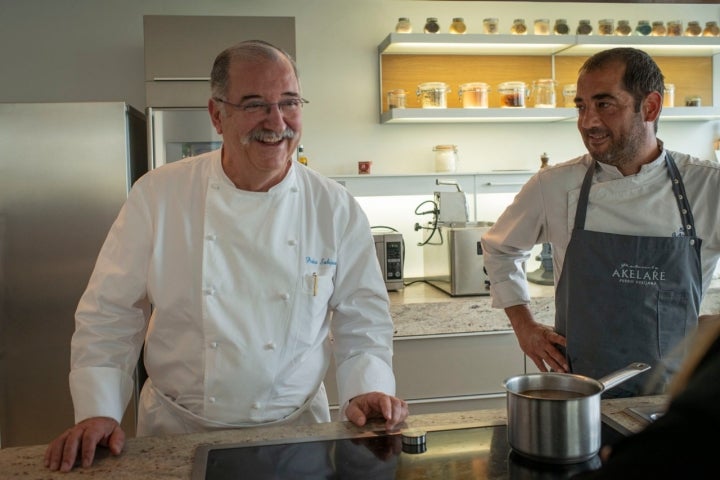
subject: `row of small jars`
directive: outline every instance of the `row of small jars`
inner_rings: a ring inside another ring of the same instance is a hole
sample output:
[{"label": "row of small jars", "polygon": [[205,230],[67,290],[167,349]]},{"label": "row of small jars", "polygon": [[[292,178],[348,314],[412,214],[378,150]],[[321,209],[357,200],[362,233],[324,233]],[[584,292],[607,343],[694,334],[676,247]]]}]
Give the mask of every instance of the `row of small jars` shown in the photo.
[{"label": "row of small jars", "polygon": [[[689,21],[686,27],[683,31],[683,22],[679,20],[668,21],[667,25],[662,21],[655,21],[651,23],[646,20],[640,20],[634,30],[628,20],[619,20],[616,27],[613,19],[600,19],[598,23],[597,34],[602,35],[608,35],[629,36],[633,34],[641,36],[696,36],[716,37],[720,36],[720,29],[716,21],[708,21],[703,29],[698,21]],[[571,33],[566,19],[557,19],[551,29],[550,19],[535,19],[533,31],[535,35],[563,35]],[[499,34],[499,23],[497,18],[490,17],[483,20],[483,33],[488,34]],[[467,27],[462,17],[454,17],[448,31],[453,34],[463,34],[467,32]],[[524,18],[519,18],[514,20],[510,30],[510,34],[521,35],[529,34]],[[441,29],[437,17],[428,17],[423,29],[424,33],[439,33]],[[593,35],[593,27],[590,20],[582,19],[575,30],[577,35]],[[413,28],[408,17],[400,17],[396,27],[396,33],[411,33]]]},{"label": "row of small jars", "polygon": [[[557,83],[551,79],[540,79],[533,82],[529,88],[525,82],[517,81],[511,81],[500,83],[497,88],[501,107],[507,108],[517,107],[522,108],[526,106],[526,98],[532,98],[533,106],[537,108],[545,107],[552,108],[556,106],[556,91]],[[451,91],[448,84],[443,82],[427,82],[419,85],[416,92],[421,108],[447,108],[447,94]],[[464,108],[488,108],[490,87],[486,82],[470,82],[459,85],[458,95]],[[407,95],[404,89],[394,89],[387,93],[388,109],[405,108]],[[574,106],[575,84],[563,87],[564,106]]]}]

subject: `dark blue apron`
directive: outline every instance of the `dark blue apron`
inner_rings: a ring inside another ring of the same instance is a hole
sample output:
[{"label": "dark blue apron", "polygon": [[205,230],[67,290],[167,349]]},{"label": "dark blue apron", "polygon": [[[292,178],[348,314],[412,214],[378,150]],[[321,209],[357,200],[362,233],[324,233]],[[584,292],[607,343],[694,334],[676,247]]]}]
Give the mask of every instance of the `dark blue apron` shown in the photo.
[{"label": "dark blue apron", "polygon": [[[685,230],[685,236],[655,237],[624,235],[584,230],[590,188],[596,165],[594,161],[588,169],[580,191],[574,225],[556,292],[555,330],[567,338],[566,358],[572,372],[598,379],[635,361],[648,363],[654,368],[603,393],[604,398],[661,393],[683,355],[674,349],[697,324],[702,288],[700,253],[701,239],[696,237],[692,214],[681,177],[673,158],[667,153],[666,164]],[[661,374],[660,380],[647,385],[648,380]]]}]

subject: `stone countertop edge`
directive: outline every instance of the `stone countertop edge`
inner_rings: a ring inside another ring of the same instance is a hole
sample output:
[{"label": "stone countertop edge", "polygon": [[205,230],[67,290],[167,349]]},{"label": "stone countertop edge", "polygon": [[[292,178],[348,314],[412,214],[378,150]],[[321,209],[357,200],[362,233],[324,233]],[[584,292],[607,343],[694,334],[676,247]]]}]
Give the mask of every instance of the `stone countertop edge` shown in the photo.
[{"label": "stone countertop edge", "polygon": [[[121,480],[190,479],[196,447],[203,445],[239,444],[318,437],[329,438],[348,438],[372,436],[374,432],[383,431],[382,424],[374,423],[364,427],[356,427],[348,422],[333,422],[303,426],[282,426],[260,427],[161,437],[141,437],[128,439],[122,455],[112,457],[105,449],[100,451],[93,466],[87,469],[77,468],[68,473],[51,472],[44,467],[43,458],[46,445],[0,449],[0,479],[20,478],[25,480],[84,479],[91,478]],[[462,412],[417,415],[409,417],[399,430],[419,428],[429,431],[453,428],[468,428],[506,424],[506,409],[487,409]],[[668,400],[664,395],[606,400],[602,401],[602,414],[633,433],[644,428],[644,424],[625,412],[628,407],[651,406],[663,407]]]},{"label": "stone countertop edge", "polygon": [[[390,292],[390,311],[394,324],[394,335],[396,340],[405,337],[440,335],[458,335],[512,332],[512,327],[503,309],[492,308],[490,296],[453,297],[430,286],[421,284],[407,286],[402,292]],[[538,322],[548,325],[554,325],[555,307],[552,287],[537,287],[533,293],[538,295],[531,297],[530,308]],[[701,306],[701,314],[720,314],[720,286],[713,285],[707,292]]]}]

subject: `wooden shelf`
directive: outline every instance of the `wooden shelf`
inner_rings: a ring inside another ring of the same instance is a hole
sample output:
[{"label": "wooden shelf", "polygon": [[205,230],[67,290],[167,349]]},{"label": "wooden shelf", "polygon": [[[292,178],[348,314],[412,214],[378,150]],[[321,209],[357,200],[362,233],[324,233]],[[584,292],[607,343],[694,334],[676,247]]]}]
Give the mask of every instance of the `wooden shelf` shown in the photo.
[{"label": "wooden shelf", "polygon": [[[563,36],[517,35],[501,34],[495,35],[473,34],[462,35],[444,34],[406,34],[390,33],[378,47],[380,82],[380,123],[511,123],[574,122],[576,118],[575,108],[534,109],[530,101],[527,108],[500,108],[500,101],[495,87],[505,80],[523,81],[529,86],[534,79],[553,78],[558,82],[558,102],[562,103],[561,90],[563,85],[575,82],[579,68],[587,57],[599,51],[621,45],[639,48],[654,56],[669,83],[675,83],[676,104],[682,105],[686,95],[699,95],[706,106],[665,108],[660,121],[703,121],[720,119],[720,91],[713,81],[720,70],[720,40],[710,37],[635,37],[567,35]],[[430,81],[446,82],[450,87],[447,98],[447,109],[421,108],[416,97],[417,85]],[[463,109],[457,90],[462,83],[481,81],[490,84],[489,109]],[[384,98],[385,92],[402,87],[407,93],[407,108],[389,110]]]}]

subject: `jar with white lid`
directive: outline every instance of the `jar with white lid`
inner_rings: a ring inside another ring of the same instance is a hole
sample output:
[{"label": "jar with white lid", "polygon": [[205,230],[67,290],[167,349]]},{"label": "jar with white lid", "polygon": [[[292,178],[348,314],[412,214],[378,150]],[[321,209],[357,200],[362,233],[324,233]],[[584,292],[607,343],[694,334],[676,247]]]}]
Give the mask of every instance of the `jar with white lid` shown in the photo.
[{"label": "jar with white lid", "polygon": [[455,172],[457,168],[458,157],[456,145],[437,145],[432,149],[435,153],[435,168],[436,172]]},{"label": "jar with white lid", "polygon": [[447,108],[447,93],[450,92],[449,85],[443,82],[427,82],[418,84],[417,95],[421,104],[422,108]]},{"label": "jar with white lid", "polygon": [[487,83],[479,82],[462,83],[459,87],[458,94],[460,99],[462,100],[463,108],[488,108],[488,97],[489,87]]},{"label": "jar with white lid", "polygon": [[509,82],[504,82],[498,85],[498,92],[500,96],[500,104],[502,108],[525,108],[525,101],[527,94],[527,87],[526,83],[518,81],[511,81]]}]

